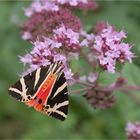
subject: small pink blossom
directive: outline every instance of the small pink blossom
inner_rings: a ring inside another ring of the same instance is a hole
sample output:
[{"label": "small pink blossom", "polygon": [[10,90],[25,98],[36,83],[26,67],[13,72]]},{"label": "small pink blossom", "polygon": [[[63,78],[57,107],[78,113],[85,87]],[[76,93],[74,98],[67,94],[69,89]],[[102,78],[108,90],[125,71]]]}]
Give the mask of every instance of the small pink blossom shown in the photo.
[{"label": "small pink blossom", "polygon": [[24,32],[22,35],[22,39],[26,40],[30,40],[32,37],[31,33],[29,32]]},{"label": "small pink blossom", "polygon": [[80,45],[85,47],[89,47],[92,46],[95,38],[95,35],[93,33],[89,34],[82,30],[80,33],[83,38],[83,40],[82,40]]},{"label": "small pink blossom", "polygon": [[29,17],[31,17],[36,11],[37,13],[43,11],[41,10],[52,11],[58,11],[59,10],[59,6],[54,3],[53,1],[47,0],[37,0],[39,1],[33,0],[33,1],[30,6],[30,8],[29,6],[26,10],[25,8],[25,15]]},{"label": "small pink blossom", "polygon": [[80,3],[79,2],[83,3],[87,3],[89,1],[87,0],[53,0],[59,3],[60,4],[69,4],[71,6],[76,6]]},{"label": "small pink blossom", "polygon": [[78,32],[74,32],[72,29],[68,28],[67,28],[63,25],[60,26],[60,27],[54,30],[53,29],[54,35],[55,40],[56,40],[60,43],[62,43],[63,48],[67,50],[72,52],[76,52],[81,46],[80,45],[80,34]]},{"label": "small pink blossom", "polygon": [[80,76],[78,80],[84,82],[86,82],[87,78],[87,76],[85,75],[81,76]]},{"label": "small pink blossom", "polygon": [[128,137],[129,140],[137,140],[135,139],[139,140],[140,138],[140,122],[133,123],[129,122],[128,121],[126,128],[126,133]]},{"label": "small pink blossom", "polygon": [[54,61],[63,61],[63,65],[66,66],[68,65],[66,65],[67,63],[67,59],[65,55],[61,54],[55,54],[54,57]]},{"label": "small pink blossom", "polygon": [[90,73],[87,78],[88,82],[93,83],[97,80],[98,74],[96,73]]},{"label": "small pink blossom", "polygon": [[31,64],[32,62],[32,56],[30,54],[26,54],[26,55],[23,56],[25,57],[19,56],[20,58],[20,60],[24,65],[28,63]]},{"label": "small pink blossom", "polygon": [[79,2],[77,8],[78,8],[82,10],[94,10],[98,8],[98,5],[94,0],[90,1],[92,0],[88,0],[84,2]]},{"label": "small pink blossom", "polygon": [[72,80],[73,73],[72,73],[71,69],[64,69],[66,79]]},{"label": "small pink blossom", "polygon": [[97,8],[98,7],[97,3],[93,0],[94,1],[88,0],[52,0],[58,3],[56,4],[63,5],[67,5],[71,7],[75,7],[83,10],[93,10]]},{"label": "small pink blossom", "polygon": [[28,7],[30,8],[27,8],[23,11],[25,11],[25,16],[29,17],[32,16],[33,12],[32,8]]}]

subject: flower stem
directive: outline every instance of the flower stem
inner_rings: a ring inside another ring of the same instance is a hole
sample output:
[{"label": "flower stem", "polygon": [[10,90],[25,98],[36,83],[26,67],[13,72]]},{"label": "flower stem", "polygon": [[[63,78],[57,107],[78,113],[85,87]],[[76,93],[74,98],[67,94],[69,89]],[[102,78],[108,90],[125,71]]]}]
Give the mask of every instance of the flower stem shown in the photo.
[{"label": "flower stem", "polygon": [[75,83],[82,85],[89,87],[94,87],[94,84],[87,83],[87,82],[78,81]]},{"label": "flower stem", "polygon": [[87,88],[85,88],[74,90],[69,91],[70,94],[75,94],[80,92],[87,91],[90,89],[86,87]]},{"label": "flower stem", "polygon": [[124,94],[125,93],[127,96],[128,94],[128,97],[132,99],[136,104],[140,105],[140,100],[137,96],[133,94],[128,91],[122,90]]}]

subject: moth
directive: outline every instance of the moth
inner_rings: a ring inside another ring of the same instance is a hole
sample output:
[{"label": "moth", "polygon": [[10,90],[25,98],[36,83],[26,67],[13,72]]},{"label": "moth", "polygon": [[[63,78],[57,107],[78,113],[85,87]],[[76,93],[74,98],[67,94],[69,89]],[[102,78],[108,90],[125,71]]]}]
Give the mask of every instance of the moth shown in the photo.
[{"label": "moth", "polygon": [[29,74],[23,77],[13,85],[9,88],[9,94],[18,101],[25,103],[26,105],[30,107],[34,107],[34,109],[47,115],[58,119],[64,121],[67,117],[69,100],[68,102],[68,93],[67,84],[63,70],[62,65],[62,64],[59,60],[58,62],[52,63],[52,64],[45,67],[41,67]]}]

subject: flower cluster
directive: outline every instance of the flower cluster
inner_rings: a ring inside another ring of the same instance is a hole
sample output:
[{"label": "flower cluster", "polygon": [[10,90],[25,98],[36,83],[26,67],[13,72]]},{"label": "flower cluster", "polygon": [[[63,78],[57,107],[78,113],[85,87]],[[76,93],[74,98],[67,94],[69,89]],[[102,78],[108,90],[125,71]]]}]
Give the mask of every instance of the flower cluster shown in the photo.
[{"label": "flower cluster", "polygon": [[29,17],[31,17],[34,13],[38,13],[44,10],[47,11],[59,11],[61,8],[61,6],[66,5],[71,7],[75,7],[81,9],[89,10],[89,9],[93,10],[97,8],[97,3],[95,1],[85,0],[37,0],[39,1],[34,0],[31,4],[29,8],[25,9],[25,15]]},{"label": "flower cluster", "polygon": [[68,28],[67,28],[62,24],[60,27],[53,30],[51,38],[45,37],[41,40],[38,40],[34,41],[33,45],[33,49],[30,53],[25,55],[22,57],[20,57],[21,62],[22,62],[27,65],[28,65],[28,70],[25,72],[23,73],[25,74],[29,73],[41,66],[46,66],[56,61],[62,61],[62,62],[64,66],[64,72],[67,80],[71,80],[73,75],[70,68],[68,68],[68,59],[71,55],[76,57],[77,59],[78,55],[77,54],[79,49],[81,48],[80,41],[80,35],[78,32],[74,32],[72,29]]},{"label": "flower cluster", "polygon": [[[87,79],[88,83],[90,83],[90,85],[92,88],[89,88],[89,89],[85,95],[86,96],[84,96],[91,105],[92,106],[95,108],[104,109],[112,108],[115,103],[116,99],[114,95],[113,94],[114,91],[118,89],[118,90],[127,85],[127,83],[126,79],[120,76],[121,77],[117,78],[115,82],[111,83],[111,84],[104,87],[103,86],[101,87],[96,88],[98,83],[99,74],[97,73],[90,73],[87,78],[85,78],[84,77],[84,82]],[[91,86],[92,83],[93,86]]]},{"label": "flower cluster", "polygon": [[98,91],[94,90],[96,91],[90,90],[89,90],[85,96],[85,97],[90,104],[95,108],[104,109],[110,108],[114,105],[115,101],[115,97],[111,94],[113,93],[109,91],[110,92],[106,91]]},{"label": "flower cluster", "polygon": [[[27,54],[20,56],[20,61],[26,65],[26,70],[23,75],[30,73],[38,68],[42,66],[46,66],[52,63],[57,61],[61,61],[63,65],[63,69],[65,74],[66,79],[70,84],[79,83],[84,83],[84,85],[88,86],[85,97],[94,108],[98,108],[103,109],[110,108],[114,105],[115,101],[115,97],[113,95],[114,90],[110,90],[108,85],[108,91],[106,91],[94,88],[96,86],[98,86],[97,81],[99,74],[99,72],[95,70],[95,67],[98,66],[114,74],[116,67],[116,62],[119,61],[123,63],[127,60],[131,63],[133,55],[131,51],[130,52],[131,46],[128,44],[123,42],[123,39],[127,37],[124,31],[117,32],[115,28],[108,24],[104,22],[99,23],[94,29],[94,32],[88,33],[85,31],[79,18],[73,14],[72,10],[75,8],[91,9],[94,7],[96,7],[94,1],[84,0],[40,0],[38,1],[33,1],[30,6],[30,7],[25,10],[25,15],[27,15],[28,19],[22,27],[22,32],[21,34],[23,39],[32,42],[33,46],[32,50]],[[78,58],[83,57],[94,70],[94,72],[91,71],[87,76],[83,76],[79,74],[72,72],[70,65],[71,58],[80,59]],[[119,86],[121,80],[114,86]]]},{"label": "flower cluster", "polygon": [[72,29],[68,28],[68,29],[63,25],[60,26],[60,27],[54,30],[53,29],[54,34],[53,38],[59,42],[62,43],[62,49],[65,49],[63,50],[70,52],[68,51],[73,52],[77,52],[80,47],[81,47],[80,44],[80,34],[78,32],[74,32]]},{"label": "flower cluster", "polygon": [[93,46],[92,45],[92,49],[96,50],[97,56],[97,60],[98,60],[101,67],[107,70],[111,73],[113,73],[115,72],[116,62],[119,61],[122,63],[124,63],[127,59],[130,62],[132,62],[133,53],[130,50],[132,46],[129,44],[123,42],[123,39],[126,38],[126,35],[124,31],[117,32],[112,26],[108,25],[107,27],[103,29],[100,33],[95,36],[95,42]]},{"label": "flower cluster", "polygon": [[66,9],[62,8],[58,10],[60,11],[48,11],[42,10],[42,11],[32,15],[24,24],[22,27],[22,32],[21,32],[23,40],[29,40],[36,41],[37,37],[38,39],[42,39],[45,35],[45,37],[49,37],[52,34],[53,30],[60,26],[61,24],[65,25],[66,28],[70,28],[74,31],[80,31],[82,28],[82,26],[79,18],[72,14],[72,13],[69,9],[65,8]]},{"label": "flower cluster", "polygon": [[126,127],[126,133],[127,135],[129,140],[139,140],[140,138],[140,122],[133,123],[129,122],[128,123]]},{"label": "flower cluster", "polygon": [[74,7],[85,10],[93,10],[97,8],[98,7],[96,2],[95,1],[87,0],[70,0],[72,1],[68,0],[56,0],[58,4],[63,5],[67,5],[73,7]]}]

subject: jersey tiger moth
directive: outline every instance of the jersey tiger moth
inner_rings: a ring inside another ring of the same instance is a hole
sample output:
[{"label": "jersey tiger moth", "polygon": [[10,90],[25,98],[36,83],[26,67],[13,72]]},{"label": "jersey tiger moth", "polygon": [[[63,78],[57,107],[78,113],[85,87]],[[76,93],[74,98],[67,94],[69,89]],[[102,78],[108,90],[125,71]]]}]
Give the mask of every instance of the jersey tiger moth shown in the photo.
[{"label": "jersey tiger moth", "polygon": [[31,107],[35,107],[33,108],[38,111],[58,119],[62,120],[62,121],[66,119],[67,117],[69,100],[68,102],[68,96],[67,83],[64,74],[62,66],[62,63],[59,61],[54,63],[46,67],[41,67],[29,74],[23,77],[13,85],[9,88],[9,94],[17,100],[24,103],[29,106]]}]

